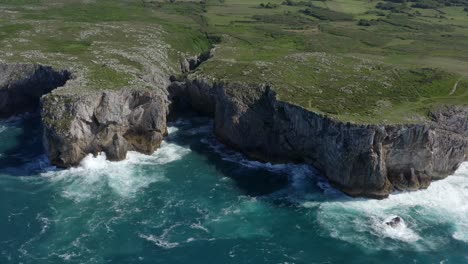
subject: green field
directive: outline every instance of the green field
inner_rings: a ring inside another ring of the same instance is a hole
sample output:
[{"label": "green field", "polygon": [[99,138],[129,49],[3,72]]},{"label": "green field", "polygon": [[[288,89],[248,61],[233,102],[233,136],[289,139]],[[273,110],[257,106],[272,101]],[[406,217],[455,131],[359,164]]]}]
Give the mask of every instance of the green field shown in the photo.
[{"label": "green field", "polygon": [[77,92],[82,91],[134,87],[147,88],[166,83],[156,81],[170,74],[179,74],[181,58],[208,51],[212,45],[216,45],[215,56],[190,73],[190,77],[202,77],[218,81],[235,81],[270,84],[278,94],[279,99],[347,121],[365,123],[404,123],[425,121],[431,109],[447,104],[468,104],[468,2],[463,0],[416,0],[407,2],[363,0],[293,1],[272,0],[268,1],[252,0],[159,1],[149,0],[97,0],[93,1],[67,0],[0,0],[0,60],[44,63],[73,70],[76,77],[67,88]]}]

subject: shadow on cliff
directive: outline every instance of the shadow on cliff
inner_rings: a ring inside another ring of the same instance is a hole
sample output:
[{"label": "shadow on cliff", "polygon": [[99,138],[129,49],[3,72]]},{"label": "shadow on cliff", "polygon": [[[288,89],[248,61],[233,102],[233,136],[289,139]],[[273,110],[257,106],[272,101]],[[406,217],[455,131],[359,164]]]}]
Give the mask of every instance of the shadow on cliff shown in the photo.
[{"label": "shadow on cliff", "polygon": [[42,142],[42,127],[40,117],[37,113],[24,117],[6,120],[0,120],[0,124],[6,129],[0,134],[0,174],[4,174],[14,176],[28,176],[40,172],[42,163],[46,162],[42,160],[45,153]]}]

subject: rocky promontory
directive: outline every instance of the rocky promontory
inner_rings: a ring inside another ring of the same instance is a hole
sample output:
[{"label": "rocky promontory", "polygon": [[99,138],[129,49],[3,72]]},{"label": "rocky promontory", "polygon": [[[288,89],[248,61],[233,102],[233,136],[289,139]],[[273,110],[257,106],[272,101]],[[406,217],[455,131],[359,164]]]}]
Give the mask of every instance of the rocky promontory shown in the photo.
[{"label": "rocky promontory", "polygon": [[150,155],[160,146],[163,137],[167,134],[166,121],[168,103],[164,91],[154,90],[144,90],[125,89],[118,91],[89,92],[83,95],[76,95],[72,93],[58,94],[53,93],[46,96],[42,99],[42,117],[44,125],[44,140],[49,159],[55,165],[62,167],[76,166],[89,153],[96,154],[100,152],[105,152],[108,159],[116,161],[125,159],[128,149]]},{"label": "rocky promontory", "polygon": [[278,163],[290,162],[311,164],[317,168],[330,182],[349,195],[377,198],[385,198],[395,190],[415,190],[427,188],[432,181],[442,179],[453,173],[468,157],[468,108],[463,106],[441,107],[430,113],[430,120],[414,124],[384,125],[369,125],[344,122],[277,99],[277,95],[270,86],[257,84],[212,82],[197,78],[189,79],[182,82],[175,81],[166,89],[158,87],[135,89],[127,88],[114,90],[75,92],[71,89],[53,89],[64,84],[71,76],[68,71],[56,71],[49,67],[29,65],[0,65],[1,117],[35,109],[41,96],[41,113],[44,129],[44,143],[50,162],[59,167],[77,166],[86,155],[104,152],[109,160],[124,160],[129,149],[150,155],[158,148],[167,132],[167,119],[169,115],[176,116],[179,111],[195,111],[214,117],[214,131],[220,141],[256,160]]},{"label": "rocky promontory", "polygon": [[468,148],[468,109],[464,107],[451,107],[441,108],[431,114],[433,120],[418,124],[394,125],[366,125],[346,123],[309,111],[301,107],[277,100],[275,92],[267,85],[250,85],[242,83],[212,83],[201,80],[190,80],[186,82],[173,83],[169,88],[173,101],[185,108],[191,108],[214,116],[215,133],[221,141],[255,159],[272,162],[304,162],[314,166],[337,187],[349,195],[382,198],[386,197],[395,190],[415,190],[427,188],[432,181],[442,179],[453,173],[463,161],[467,160]]}]

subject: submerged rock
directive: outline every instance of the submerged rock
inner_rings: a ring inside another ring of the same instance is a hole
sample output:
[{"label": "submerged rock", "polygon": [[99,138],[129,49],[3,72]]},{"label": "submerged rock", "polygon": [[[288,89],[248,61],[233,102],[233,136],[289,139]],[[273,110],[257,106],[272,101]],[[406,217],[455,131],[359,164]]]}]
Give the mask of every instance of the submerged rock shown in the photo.
[{"label": "submerged rock", "polygon": [[63,86],[72,75],[66,70],[55,70],[51,67],[31,64],[10,64],[0,63],[0,118],[5,118],[10,116],[27,112],[33,112],[38,110],[39,102],[41,96],[48,93],[59,86]]},{"label": "submerged rock", "polygon": [[402,219],[400,217],[396,216],[397,217],[394,217],[390,220],[385,222],[385,224],[393,228],[395,228],[399,226],[402,222]]},{"label": "submerged rock", "polygon": [[53,164],[62,167],[76,166],[88,153],[97,154],[104,151],[108,159],[115,161],[125,159],[128,149],[151,155],[160,145],[163,138],[167,133],[166,120],[168,103],[165,94],[158,90],[122,90],[120,91],[90,92],[83,95],[53,93],[46,96],[42,99],[42,117],[44,125],[44,141],[48,156]]}]

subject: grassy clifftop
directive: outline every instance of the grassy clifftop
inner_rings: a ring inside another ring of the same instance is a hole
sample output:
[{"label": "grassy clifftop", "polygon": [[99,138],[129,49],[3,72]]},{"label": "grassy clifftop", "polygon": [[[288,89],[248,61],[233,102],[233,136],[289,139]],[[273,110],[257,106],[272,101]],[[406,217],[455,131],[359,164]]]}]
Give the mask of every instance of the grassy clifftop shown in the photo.
[{"label": "grassy clifftop", "polygon": [[468,55],[465,50],[468,45],[468,4],[463,1],[401,1],[338,0],[318,1],[246,0],[164,1],[148,0],[90,1],[0,0],[0,53],[0,60],[7,61],[37,62],[72,69],[79,77],[70,84],[77,91],[165,85],[161,80],[178,72],[181,58],[208,50],[214,42],[218,43],[214,56],[191,74],[217,80],[270,83],[277,92],[280,99],[348,121],[368,123],[405,123],[425,120],[430,109],[445,104],[468,104]]},{"label": "grassy clifftop", "polygon": [[205,51],[211,47],[210,41],[191,18],[178,15],[175,19],[170,13],[159,10],[159,5],[138,1],[111,1],[107,0],[93,1],[50,1],[30,0],[20,1],[0,0],[0,60],[10,62],[19,62],[48,64],[61,68],[71,69],[76,79],[70,82],[69,87],[73,92],[96,90],[120,89],[124,87],[141,88],[148,88],[155,85],[163,86],[167,84],[169,75],[180,71],[180,58]]},{"label": "grassy clifftop", "polygon": [[[211,31],[224,36],[223,44],[219,46],[213,59],[202,65],[197,74],[221,79],[271,83],[281,99],[317,111],[348,121],[368,123],[397,123],[418,122],[426,119],[429,110],[442,104],[468,104],[468,98],[468,59],[465,50],[468,45],[468,15],[463,4],[456,6],[441,5],[434,8],[420,8],[412,7],[415,1],[401,4],[391,2],[359,0],[299,1],[253,1],[227,0],[221,3],[217,1],[208,1],[207,16]],[[389,10],[380,7],[390,3],[399,9]]]}]

